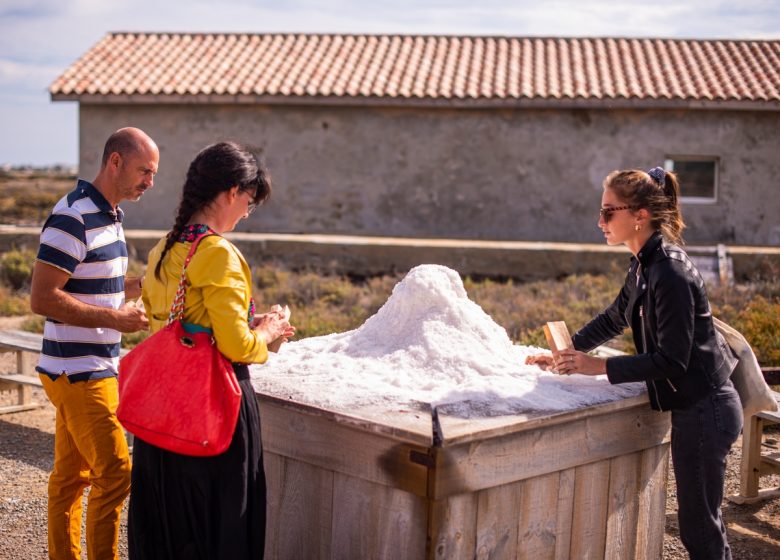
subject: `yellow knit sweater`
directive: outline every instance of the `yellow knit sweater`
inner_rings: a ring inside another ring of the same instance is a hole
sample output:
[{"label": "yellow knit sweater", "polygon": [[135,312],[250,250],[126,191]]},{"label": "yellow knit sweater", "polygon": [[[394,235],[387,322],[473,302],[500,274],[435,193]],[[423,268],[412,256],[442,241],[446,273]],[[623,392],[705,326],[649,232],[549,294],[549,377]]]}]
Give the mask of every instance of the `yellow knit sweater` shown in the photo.
[{"label": "yellow knit sweater", "polygon": [[[187,269],[188,284],[186,295],[184,321],[212,329],[218,348],[230,361],[244,363],[262,363],[267,360],[268,352],[265,341],[249,328],[248,319],[252,286],[250,269],[240,252],[232,243],[217,235],[211,235],[201,241]],[[192,243],[175,243],[165,256],[160,272],[160,279],[156,278],[154,271],[165,243],[164,237],[149,253],[147,270],[143,284],[142,296],[151,332],[155,332],[165,325],[178,285],[184,261]]]}]

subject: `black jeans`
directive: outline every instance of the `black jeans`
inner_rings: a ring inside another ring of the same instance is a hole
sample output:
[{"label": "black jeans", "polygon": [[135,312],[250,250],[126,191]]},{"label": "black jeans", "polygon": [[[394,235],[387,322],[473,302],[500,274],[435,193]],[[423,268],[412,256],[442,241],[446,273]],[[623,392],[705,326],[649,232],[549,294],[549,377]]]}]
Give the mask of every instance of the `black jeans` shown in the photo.
[{"label": "black jeans", "polygon": [[732,444],[736,441],[743,424],[743,413],[737,392],[729,380],[717,391],[685,409],[672,411],[672,458],[677,487],[679,528],[682,541],[692,560],[707,559],[730,560],[731,556],[720,508],[723,499],[726,458]]}]

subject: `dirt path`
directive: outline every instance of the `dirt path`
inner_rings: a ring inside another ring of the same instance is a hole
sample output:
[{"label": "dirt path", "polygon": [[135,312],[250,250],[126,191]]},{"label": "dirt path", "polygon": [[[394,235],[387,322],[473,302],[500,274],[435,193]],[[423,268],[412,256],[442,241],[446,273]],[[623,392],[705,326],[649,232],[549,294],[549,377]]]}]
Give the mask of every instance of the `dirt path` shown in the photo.
[{"label": "dirt path", "polygon": [[[54,411],[41,390],[34,389],[34,399],[47,404],[36,410],[0,416],[0,560],[32,560],[46,558],[46,490],[48,474],[52,465],[53,455]],[[762,560],[780,557],[780,497],[760,504],[739,506],[726,501],[723,508],[734,558]],[[687,558],[678,536],[675,512],[676,502],[673,479],[669,481],[668,492],[666,530],[663,559],[674,560]],[[729,457],[726,489],[727,495],[738,491],[741,442],[737,442]],[[125,521],[120,538],[120,558],[127,558]],[[780,475],[762,479],[762,487],[780,486]],[[9,393],[0,393],[0,402],[10,397]],[[769,435],[780,440],[780,431]]]}]

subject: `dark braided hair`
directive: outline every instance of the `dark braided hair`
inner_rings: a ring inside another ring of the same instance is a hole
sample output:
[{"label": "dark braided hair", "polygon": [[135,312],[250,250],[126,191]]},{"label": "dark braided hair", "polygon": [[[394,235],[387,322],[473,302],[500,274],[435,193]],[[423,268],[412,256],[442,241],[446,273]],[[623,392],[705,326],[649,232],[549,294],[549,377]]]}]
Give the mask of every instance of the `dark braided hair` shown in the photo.
[{"label": "dark braided hair", "polygon": [[619,171],[614,171],[608,175],[604,181],[603,186],[610,189],[634,211],[643,208],[647,209],[651,214],[650,221],[651,227],[660,231],[667,240],[677,244],[683,244],[682,231],[685,227],[679,205],[680,189],[676,174],[655,167],[651,172],[658,177],[653,176],[649,173],[639,169]]},{"label": "dark braided hair", "polygon": [[204,148],[194,159],[189,166],[174,224],[166,237],[166,242],[155,269],[155,277],[160,279],[161,265],[167,253],[180,236],[189,221],[195,213],[211,204],[219,194],[237,185],[239,189],[250,193],[255,192],[253,203],[260,204],[267,200],[271,193],[271,181],[267,171],[257,160],[256,156],[239,144],[232,142],[220,142]]}]

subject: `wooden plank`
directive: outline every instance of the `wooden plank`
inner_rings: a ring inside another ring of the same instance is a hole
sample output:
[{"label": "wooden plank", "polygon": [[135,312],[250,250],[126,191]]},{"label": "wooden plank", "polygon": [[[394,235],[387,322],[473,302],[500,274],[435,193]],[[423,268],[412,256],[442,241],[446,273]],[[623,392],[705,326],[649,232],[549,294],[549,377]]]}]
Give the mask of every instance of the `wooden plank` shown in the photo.
[{"label": "wooden plank", "polygon": [[519,482],[483,490],[478,493],[477,500],[476,545],[476,559],[481,560],[489,560],[513,559],[517,557],[518,537],[518,525],[517,521],[521,508],[520,495],[523,482]]},{"label": "wooden plank", "polygon": [[[27,352],[36,355],[41,352],[43,338],[41,334],[18,330],[11,329],[7,330],[0,330],[0,352],[17,351]],[[130,350],[126,349],[120,349],[120,356],[124,356]],[[25,369],[19,371],[26,373]]]},{"label": "wooden plank", "polygon": [[35,369],[39,356],[39,352],[34,353],[30,352],[16,351],[17,370],[16,371],[23,375],[31,376],[37,379],[39,374]]},{"label": "wooden plank", "polygon": [[331,416],[321,415],[292,406],[283,406],[267,399],[259,398],[261,412],[264,450],[326,469],[411,492],[419,496],[426,496],[428,492],[428,467],[413,460],[413,452],[427,458],[428,448],[409,444],[391,439],[385,435],[363,431],[339,422]]},{"label": "wooden plank", "polygon": [[759,468],[763,427],[763,419],[756,414],[745,419],[743,427],[742,442],[742,454],[740,472],[740,498],[752,498],[757,497],[759,481]]},{"label": "wooden plank", "polygon": [[729,496],[729,500],[740,505],[745,504],[752,504],[761,502],[765,500],[772,499],[780,497],[780,487],[772,488],[762,489],[758,491],[757,496],[750,498],[744,498],[740,496]]},{"label": "wooden plank", "polygon": [[431,412],[430,406],[424,403],[419,403],[420,410],[415,410],[413,414],[406,410],[402,411],[385,410],[375,407],[350,407],[348,411],[335,408],[324,408],[306,403],[294,401],[287,397],[256,390],[256,396],[262,407],[264,403],[297,410],[304,414],[322,417],[331,420],[335,423],[362,431],[378,434],[384,437],[428,447],[433,443]]},{"label": "wooden plank", "polygon": [[32,386],[43,387],[39,378],[25,375],[15,374],[0,374],[0,391],[12,391],[16,392],[16,406],[25,407],[21,409],[9,409],[6,407],[0,408],[0,413],[4,413],[37,408],[41,405],[32,401]]},{"label": "wooden plank", "polygon": [[667,443],[647,449],[642,453],[640,469],[636,545],[636,553],[634,558],[652,560],[661,558],[662,554],[666,517],[665,507],[666,501],[666,492],[668,476],[670,444]]},{"label": "wooden plank", "polygon": [[772,454],[762,455],[759,463],[760,475],[761,476],[773,474],[780,474],[780,453],[770,453]]},{"label": "wooden plank", "polygon": [[432,445],[433,441],[432,426],[432,409],[429,403],[418,402],[407,406],[386,409],[375,406],[351,406],[346,410],[332,409],[344,423],[354,423],[356,418],[360,419],[357,427],[381,434],[385,434],[392,438],[428,446]]},{"label": "wooden plank", "polygon": [[610,460],[605,460],[577,467],[576,474],[571,539],[570,557],[584,560],[604,558],[607,523],[609,479],[610,475]]},{"label": "wooden plank", "polygon": [[476,531],[478,506],[477,495],[473,493],[468,493],[448,497],[442,500],[434,500],[430,502],[428,535],[431,546],[426,557],[430,560],[473,560],[476,552]]},{"label": "wooden plank", "polygon": [[17,330],[4,330],[0,332],[0,351],[26,351],[36,353],[40,353],[43,338],[41,334]]},{"label": "wooden plank", "polygon": [[[406,492],[339,473],[334,473],[332,517],[332,549],[329,558],[334,560],[349,559],[362,559],[393,560],[423,558],[426,550],[427,506],[425,499]],[[296,558],[316,558],[304,555]]]},{"label": "wooden plank", "polygon": [[440,498],[459,493],[476,491],[541,475],[578,466],[584,462],[593,462],[635,452],[670,440],[670,414],[656,412],[644,406],[599,415],[577,421],[545,427],[456,446],[444,447],[437,453],[436,479],[431,489],[433,497]]},{"label": "wooden plank", "polygon": [[558,501],[561,488],[561,472],[556,472],[523,481],[520,492],[520,505],[517,517],[518,551],[517,558],[531,560],[551,560],[555,558],[558,517]]},{"label": "wooden plank", "polygon": [[280,517],[280,511],[283,494],[283,486],[284,458],[278,455],[264,450],[263,455],[264,470],[267,491],[266,498],[266,517],[267,515],[264,557],[274,559],[279,557],[278,530],[278,525],[277,521]]},{"label": "wooden plank", "polygon": [[40,408],[41,404],[35,403],[29,403],[27,404],[21,404],[0,406],[0,415],[4,414],[20,412]]},{"label": "wooden plank", "polygon": [[303,558],[326,558],[330,556],[333,507],[333,472],[318,468],[271,453],[264,453],[264,459],[268,492],[268,510],[266,554],[268,558],[296,560]]},{"label": "wooden plank", "polygon": [[38,377],[34,377],[27,375],[18,374],[10,373],[5,374],[0,374],[0,382],[5,382],[13,384],[20,384],[38,387],[42,387],[42,383]]},{"label": "wooden plank", "polygon": [[780,423],[780,411],[760,411],[755,415],[765,420],[766,420],[770,423]]},{"label": "wooden plank", "polygon": [[439,421],[442,429],[444,447],[466,443],[473,441],[481,441],[485,439],[527,431],[534,431],[541,428],[545,429],[557,424],[567,423],[628,409],[641,408],[649,408],[647,393],[636,396],[578,409],[559,412],[530,412],[526,414],[519,414],[494,417],[466,418],[449,415],[441,408],[437,408]]},{"label": "wooden plank", "polygon": [[607,527],[605,550],[605,558],[612,560],[635,560],[639,489],[641,473],[641,467],[642,451],[613,458],[610,463],[609,493]]},{"label": "wooden plank", "polygon": [[576,477],[576,469],[573,468],[558,472],[560,477],[557,504],[557,513],[555,547],[555,560],[568,560],[571,546],[571,529],[573,520],[574,504],[574,496]]}]

